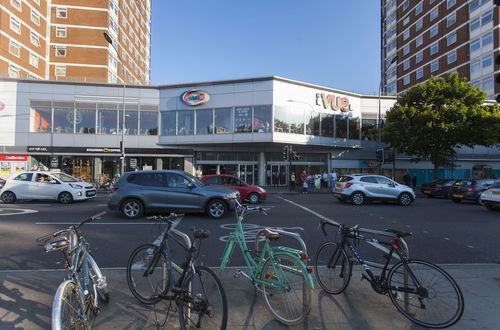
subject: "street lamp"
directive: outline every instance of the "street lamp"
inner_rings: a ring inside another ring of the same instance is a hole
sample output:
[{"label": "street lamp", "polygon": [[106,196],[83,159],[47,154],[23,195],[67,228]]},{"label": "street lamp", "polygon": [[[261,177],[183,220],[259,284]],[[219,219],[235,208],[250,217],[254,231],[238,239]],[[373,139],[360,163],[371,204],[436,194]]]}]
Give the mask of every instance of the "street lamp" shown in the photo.
[{"label": "street lamp", "polygon": [[105,39],[108,43],[112,45],[116,52],[120,61],[122,68],[123,81],[122,110],[122,128],[121,133],[120,150],[121,154],[120,161],[121,159],[120,166],[120,173],[122,176],[125,172],[125,116],[125,98],[126,82],[125,77],[124,64],[117,48],[113,43],[113,39],[104,31],[103,35]]}]

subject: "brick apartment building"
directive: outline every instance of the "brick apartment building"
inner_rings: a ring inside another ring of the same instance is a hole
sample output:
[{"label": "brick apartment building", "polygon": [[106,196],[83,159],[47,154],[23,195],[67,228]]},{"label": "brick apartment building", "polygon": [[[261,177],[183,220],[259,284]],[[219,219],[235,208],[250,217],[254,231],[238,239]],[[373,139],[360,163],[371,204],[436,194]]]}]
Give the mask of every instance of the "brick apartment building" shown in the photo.
[{"label": "brick apartment building", "polygon": [[[151,9],[151,0],[0,0],[0,76],[18,78],[121,83],[147,85],[150,81]],[[105,40],[103,33],[107,33],[112,38],[112,45]]]},{"label": "brick apartment building", "polygon": [[468,79],[472,85],[480,87],[487,93],[487,98],[492,99],[500,90],[495,84],[494,75],[499,67],[493,63],[499,47],[499,8],[496,4],[500,1],[490,0],[381,0],[381,61],[382,73],[381,80],[382,94],[393,95],[402,92],[414,85],[430,79],[431,75],[440,76],[450,72],[457,72],[460,76]]}]

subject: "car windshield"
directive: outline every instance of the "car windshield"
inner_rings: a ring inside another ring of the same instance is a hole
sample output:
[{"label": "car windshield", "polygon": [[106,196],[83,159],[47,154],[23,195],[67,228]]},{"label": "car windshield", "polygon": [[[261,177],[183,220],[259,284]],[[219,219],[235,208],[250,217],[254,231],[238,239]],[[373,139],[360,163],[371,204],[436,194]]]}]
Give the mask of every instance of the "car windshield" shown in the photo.
[{"label": "car windshield", "polygon": [[64,173],[51,173],[51,175],[63,182],[79,182],[79,180],[72,176],[68,175]]},{"label": "car windshield", "polygon": [[205,186],[205,184],[196,177],[186,172],[185,174],[188,179],[193,182],[196,186],[201,187],[201,186]]}]

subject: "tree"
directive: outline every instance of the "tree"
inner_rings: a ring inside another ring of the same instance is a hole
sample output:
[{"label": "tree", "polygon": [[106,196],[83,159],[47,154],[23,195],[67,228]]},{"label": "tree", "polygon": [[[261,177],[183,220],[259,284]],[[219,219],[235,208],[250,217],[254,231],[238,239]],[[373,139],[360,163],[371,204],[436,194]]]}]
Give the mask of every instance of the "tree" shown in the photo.
[{"label": "tree", "polygon": [[387,124],[382,128],[382,140],[399,151],[411,156],[413,161],[430,160],[434,166],[434,178],[437,179],[439,166],[450,164],[450,160],[456,153],[456,149],[465,146],[473,147],[475,145],[491,146],[500,144],[500,111],[498,105],[494,104],[484,105],[486,94],[478,88],[472,86],[456,73],[452,73],[440,78],[431,77],[429,81],[412,87],[406,92],[398,96],[396,104],[386,113]]}]

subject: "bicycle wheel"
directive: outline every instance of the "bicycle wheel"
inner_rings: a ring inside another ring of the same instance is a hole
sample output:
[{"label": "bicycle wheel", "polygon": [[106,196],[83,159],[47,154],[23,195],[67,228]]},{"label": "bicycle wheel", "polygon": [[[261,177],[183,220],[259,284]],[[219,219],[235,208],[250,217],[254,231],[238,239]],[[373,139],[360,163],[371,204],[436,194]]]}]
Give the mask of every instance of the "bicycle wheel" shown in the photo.
[{"label": "bicycle wheel", "polygon": [[311,303],[312,290],[308,282],[307,273],[307,269],[303,267],[298,259],[287,254],[276,253],[273,257],[268,259],[261,270],[261,280],[269,283],[262,285],[265,301],[269,310],[278,321],[286,325],[294,325],[302,322],[309,312]]},{"label": "bicycle wheel", "polygon": [[[96,287],[97,294],[99,298],[102,302],[106,304],[110,302],[110,297],[109,290],[105,281],[100,285],[97,281],[97,274],[100,274],[102,276],[100,269],[95,261],[92,254],[90,254],[89,259],[89,265],[90,279],[91,277],[93,283]],[[101,278],[105,279],[104,277]],[[101,288],[98,287],[101,286]]]},{"label": "bicycle wheel", "polygon": [[330,294],[340,294],[347,288],[352,274],[352,265],[347,254],[343,248],[339,247],[337,243],[331,242],[326,242],[317,251],[314,264],[316,277],[323,290]]},{"label": "bicycle wheel", "polygon": [[[462,293],[458,285],[448,273],[439,267],[426,261],[412,259],[408,261],[406,268],[402,261],[393,266],[388,275],[389,295],[394,305],[402,314],[413,322],[422,326],[430,328],[445,328],[450,326],[457,322],[461,317],[464,309],[464,302]],[[404,288],[415,292],[407,293],[395,289],[396,288],[401,289]],[[419,282],[420,288],[415,284],[415,279]]]},{"label": "bicycle wheel", "polygon": [[219,279],[213,271],[207,267],[203,266],[196,266],[196,273],[188,278],[186,282],[186,287],[188,291],[180,301],[179,312],[180,329],[226,329],[227,324],[228,312],[227,301],[224,289]]},{"label": "bicycle wheel", "polygon": [[52,329],[88,329],[87,319],[85,313],[84,307],[81,306],[80,299],[81,292],[78,290],[74,281],[67,280],[62,282],[58,288],[55,295],[52,310]]},{"label": "bicycle wheel", "polygon": [[154,304],[162,299],[158,295],[168,290],[171,276],[164,253],[158,250],[158,246],[151,244],[146,244],[140,246],[133,251],[129,258],[127,265],[127,279],[128,287],[136,299],[145,304]]}]

